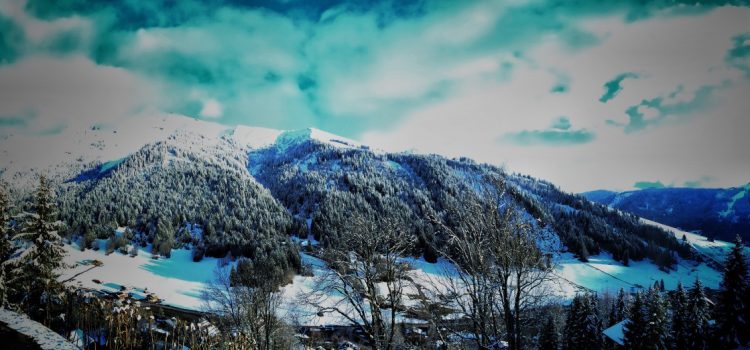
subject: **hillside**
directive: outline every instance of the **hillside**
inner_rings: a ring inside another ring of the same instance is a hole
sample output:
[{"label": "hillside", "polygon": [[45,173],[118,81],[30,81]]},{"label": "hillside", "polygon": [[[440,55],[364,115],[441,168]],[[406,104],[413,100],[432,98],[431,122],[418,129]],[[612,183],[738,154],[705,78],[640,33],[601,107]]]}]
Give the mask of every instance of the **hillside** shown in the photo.
[{"label": "hillside", "polygon": [[582,194],[590,200],[651,220],[688,231],[696,232],[709,237],[730,241],[738,234],[745,240],[750,240],[750,197],[748,193],[750,189],[750,184],[744,186],[722,189],[666,188],[659,188],[625,192],[597,191],[589,192]]},{"label": "hillside", "polygon": [[[386,218],[397,224],[398,229],[411,235],[417,242],[410,254],[431,263],[452,252],[444,250],[446,239],[442,226],[457,229],[471,224],[472,218],[466,215],[466,208],[483,203],[491,192],[499,195],[498,209],[511,211],[515,217],[528,223],[540,234],[539,247],[554,256],[564,253],[585,263],[591,257],[606,255],[612,261],[626,266],[634,262],[646,261],[665,271],[676,268],[679,262],[693,257],[689,247],[659,228],[641,223],[637,217],[611,210],[577,195],[565,193],[550,183],[463,158],[451,159],[435,155],[381,152],[351,140],[314,129],[288,131],[243,127],[229,128],[203,122],[186,121],[174,117],[160,120],[164,132],[145,139],[143,145],[118,158],[102,158],[121,152],[107,152],[110,146],[105,142],[86,152],[88,162],[70,162],[76,155],[42,167],[58,184],[57,196],[60,207],[60,218],[66,225],[65,234],[84,248],[95,248],[96,239],[107,240],[104,250],[125,249],[131,243],[168,257],[175,248],[191,249],[195,261],[204,257],[244,256],[271,269],[274,275],[288,278],[302,269],[299,249],[291,240],[295,235],[304,239],[310,235],[324,246],[335,246],[346,233],[352,215],[360,215],[365,221]],[[11,179],[19,173],[7,172],[3,176]],[[117,132],[99,129],[95,132]]]}]

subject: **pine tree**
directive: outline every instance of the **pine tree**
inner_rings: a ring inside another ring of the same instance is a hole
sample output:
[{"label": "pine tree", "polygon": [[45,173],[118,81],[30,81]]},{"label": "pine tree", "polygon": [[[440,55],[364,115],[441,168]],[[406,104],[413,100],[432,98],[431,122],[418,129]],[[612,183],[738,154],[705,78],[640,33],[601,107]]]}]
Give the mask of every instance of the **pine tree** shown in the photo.
[{"label": "pine tree", "polygon": [[708,349],[708,340],[710,333],[710,327],[709,323],[710,315],[709,305],[706,297],[705,292],[700,280],[696,279],[694,284],[690,290],[688,296],[688,314],[686,342],[689,349],[698,350]]},{"label": "pine tree", "polygon": [[689,312],[690,312],[687,293],[680,282],[679,282],[672,298],[672,311],[671,336],[673,343],[675,349],[688,349],[689,330],[690,326]]},{"label": "pine tree", "polygon": [[669,344],[669,331],[668,302],[657,289],[653,288],[648,291],[645,295],[645,303],[647,314],[648,326],[643,336],[646,340],[648,345],[645,349],[668,349]]},{"label": "pine tree", "polygon": [[555,323],[553,317],[549,316],[547,321],[540,335],[539,344],[539,350],[559,350],[559,337]]},{"label": "pine tree", "polygon": [[563,348],[566,350],[572,350],[576,349],[581,341],[580,340],[581,336],[578,321],[580,319],[579,315],[581,312],[582,305],[581,304],[582,300],[579,295],[576,295],[572,301],[566,317],[564,331]]},{"label": "pine tree", "polygon": [[617,298],[615,304],[615,315],[617,319],[615,323],[619,322],[627,318],[628,306],[628,297],[625,293],[624,289],[621,288],[618,292]]},{"label": "pine tree", "polygon": [[624,325],[623,331],[624,335],[624,344],[627,349],[648,349],[648,343],[643,335],[645,334],[648,327],[648,312],[641,293],[637,293],[630,308],[628,319]]},{"label": "pine tree", "polygon": [[715,334],[718,345],[727,348],[735,348],[746,343],[750,335],[747,331],[749,326],[747,321],[744,316],[745,308],[745,293],[748,293],[748,268],[743,252],[743,247],[741,239],[738,235],[734,246],[727,257],[723,276],[717,297],[717,301],[715,313]]},{"label": "pine tree", "polygon": [[14,267],[11,278],[14,286],[21,289],[15,291],[22,304],[31,307],[39,302],[46,314],[45,319],[49,319],[51,303],[59,290],[58,274],[56,270],[63,266],[64,251],[61,237],[57,234],[60,223],[56,221],[51,189],[47,180],[44,176],[40,176],[38,189],[35,196],[36,201],[33,212],[24,212],[16,219],[20,224],[20,229],[14,239],[26,243],[26,248],[19,254],[9,261]]},{"label": "pine tree", "polygon": [[564,338],[564,348],[569,350],[580,349],[601,349],[603,344],[602,331],[602,322],[598,314],[598,300],[595,294],[588,294],[584,295],[577,295],[574,299],[571,305],[566,322]]},{"label": "pine tree", "polygon": [[174,230],[172,226],[169,221],[162,219],[158,221],[154,242],[154,251],[167,258],[171,256],[171,250],[174,244]]}]

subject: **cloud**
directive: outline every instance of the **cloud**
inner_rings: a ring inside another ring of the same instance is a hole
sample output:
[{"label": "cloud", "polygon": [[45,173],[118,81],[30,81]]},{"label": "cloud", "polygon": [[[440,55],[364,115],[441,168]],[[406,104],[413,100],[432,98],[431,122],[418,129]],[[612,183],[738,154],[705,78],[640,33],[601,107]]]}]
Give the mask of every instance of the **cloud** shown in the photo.
[{"label": "cloud", "polygon": [[552,129],[566,130],[570,129],[572,125],[568,117],[559,117],[559,118],[555,120],[551,126]]},{"label": "cloud", "polygon": [[612,99],[616,97],[618,93],[622,90],[622,82],[626,79],[635,79],[639,77],[637,74],[631,72],[627,72],[618,75],[613,79],[609,81],[604,84],[605,92],[599,99],[600,102],[605,103]]},{"label": "cloud", "polygon": [[[84,125],[124,118],[135,109],[171,112],[228,124],[244,124],[290,129],[314,126],[393,150],[413,149],[455,156],[467,156],[552,180],[571,191],[599,188],[630,188],[636,179],[674,179],[680,183],[695,179],[710,169],[718,184],[728,183],[749,172],[746,137],[737,134],[746,124],[748,78],[744,68],[748,9],[722,6],[723,2],[694,4],[657,1],[560,1],[450,2],[426,0],[414,2],[306,1],[119,1],[10,0],[0,3],[0,11],[23,35],[10,40],[12,57],[0,75],[23,68],[29,77],[29,63],[43,72],[43,65],[80,73],[64,78],[69,81],[90,80],[89,76],[112,78],[47,98],[42,97],[43,83],[24,88],[38,100],[0,105],[4,131],[39,133],[72,124]],[[626,77],[602,92],[602,84],[625,72],[637,72],[639,78]],[[127,88],[106,86],[121,80]],[[119,99],[102,96],[108,91]],[[99,100],[113,105],[107,110]],[[45,81],[37,76],[29,81]]]},{"label": "cloud", "polygon": [[214,99],[209,99],[204,101],[200,114],[202,117],[211,118],[217,118],[221,116],[223,112],[222,106],[219,102]]},{"label": "cloud", "polygon": [[578,130],[524,130],[519,132],[506,134],[503,138],[519,145],[526,146],[542,145],[549,146],[566,146],[583,144],[593,141],[596,135],[584,129]]},{"label": "cloud", "polygon": [[707,176],[703,176],[699,178],[694,180],[690,180],[684,181],[683,186],[689,188],[705,188],[717,179],[713,178],[715,177]]},{"label": "cloud", "polygon": [[707,86],[702,86],[691,93],[687,92],[682,85],[666,96],[661,96],[641,101],[640,104],[631,106],[625,111],[630,121],[626,124],[621,124],[609,120],[610,125],[620,126],[624,128],[625,132],[634,132],[643,130],[651,126],[657,126],[670,120],[676,120],[675,117],[688,117],[694,115],[698,112],[704,111],[710,108],[714,90],[728,87],[728,81],[724,85],[716,86],[711,85]]},{"label": "cloud", "polygon": [[670,187],[672,187],[664,185],[661,181],[637,181],[633,186],[634,188],[639,189],[657,189],[661,188]]},{"label": "cloud", "polygon": [[67,127],[76,127],[84,130],[96,123],[106,123],[131,115],[144,107],[152,104],[157,95],[153,88],[139,77],[121,69],[98,66],[85,57],[76,56],[63,59],[47,56],[33,56],[10,65],[0,66],[0,117],[0,129],[12,128],[17,132],[36,134],[56,133]]},{"label": "cloud", "polygon": [[745,33],[736,36],[733,38],[733,47],[727,52],[726,59],[728,64],[732,67],[744,71],[747,78],[750,78],[750,33]]},{"label": "cloud", "polygon": [[21,27],[16,24],[13,20],[0,13],[0,65],[14,62],[21,54],[25,37],[24,33]]}]

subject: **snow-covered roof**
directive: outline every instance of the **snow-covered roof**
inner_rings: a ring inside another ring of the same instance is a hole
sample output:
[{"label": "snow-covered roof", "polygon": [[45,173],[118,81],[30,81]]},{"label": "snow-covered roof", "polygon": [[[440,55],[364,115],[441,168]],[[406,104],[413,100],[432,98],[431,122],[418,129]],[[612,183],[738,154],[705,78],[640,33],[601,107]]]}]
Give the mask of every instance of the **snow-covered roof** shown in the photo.
[{"label": "snow-covered roof", "polygon": [[603,334],[616,343],[624,347],[624,326],[627,320],[628,319],[621,321],[603,331]]},{"label": "snow-covered roof", "polygon": [[10,328],[33,339],[35,343],[39,345],[41,349],[48,350],[77,350],[78,348],[68,341],[62,336],[41,324],[28,318],[26,315],[21,314],[5,309],[0,309],[0,322],[6,325]]}]

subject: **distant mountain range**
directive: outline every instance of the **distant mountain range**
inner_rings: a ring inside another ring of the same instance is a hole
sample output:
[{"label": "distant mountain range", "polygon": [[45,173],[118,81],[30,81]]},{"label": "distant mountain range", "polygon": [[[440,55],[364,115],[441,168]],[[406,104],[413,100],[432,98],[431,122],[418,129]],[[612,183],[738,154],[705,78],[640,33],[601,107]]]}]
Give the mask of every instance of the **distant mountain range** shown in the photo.
[{"label": "distant mountain range", "polygon": [[742,186],[723,189],[679,188],[659,188],[620,192],[601,190],[588,192],[581,194],[590,200],[651,220],[688,231],[696,232],[709,237],[730,241],[738,234],[746,241],[750,241],[750,184]]}]

